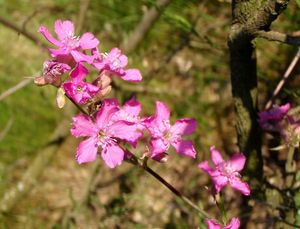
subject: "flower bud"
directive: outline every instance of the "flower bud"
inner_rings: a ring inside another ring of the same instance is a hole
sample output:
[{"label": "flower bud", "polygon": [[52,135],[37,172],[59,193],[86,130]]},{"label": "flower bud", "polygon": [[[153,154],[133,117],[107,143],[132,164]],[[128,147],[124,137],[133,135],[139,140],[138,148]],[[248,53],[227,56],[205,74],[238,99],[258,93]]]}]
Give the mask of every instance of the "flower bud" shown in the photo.
[{"label": "flower bud", "polygon": [[59,88],[57,91],[56,101],[57,105],[59,108],[63,108],[64,107],[66,102],[65,95],[65,90],[64,92],[63,88]]}]

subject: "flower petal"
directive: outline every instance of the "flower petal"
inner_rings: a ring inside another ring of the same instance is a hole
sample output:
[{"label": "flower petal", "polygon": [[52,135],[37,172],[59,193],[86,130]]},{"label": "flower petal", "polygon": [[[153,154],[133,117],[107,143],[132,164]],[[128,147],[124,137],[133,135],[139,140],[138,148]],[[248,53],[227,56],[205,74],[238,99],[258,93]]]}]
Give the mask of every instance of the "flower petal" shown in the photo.
[{"label": "flower petal", "polygon": [[78,82],[83,80],[86,75],[88,75],[88,70],[83,64],[79,63],[77,63],[76,67],[74,69],[71,73],[70,76],[72,77],[74,82]]},{"label": "flower petal", "polygon": [[57,59],[70,59],[70,56],[72,59],[72,57],[67,50],[63,49],[54,49],[50,48],[48,49],[49,51],[51,56],[56,58]]},{"label": "flower petal", "polygon": [[111,168],[115,168],[117,166],[121,165],[122,161],[124,160],[124,156],[125,154],[123,150],[118,145],[114,144],[111,144],[106,147],[107,148],[102,149],[101,157],[105,162],[107,166]]},{"label": "flower petal", "polygon": [[227,161],[229,167],[231,167],[233,171],[237,171],[237,172],[241,171],[244,167],[246,159],[246,158],[243,154],[239,153],[237,153],[233,155],[228,162]]},{"label": "flower petal", "polygon": [[123,107],[124,111],[128,113],[133,116],[138,116],[141,110],[141,106],[140,102],[139,102],[134,98],[136,97],[133,97],[125,103]]},{"label": "flower petal", "polygon": [[213,162],[216,166],[224,162],[223,158],[222,157],[222,156],[218,150],[216,150],[215,146],[212,146],[210,149],[211,154],[211,158]]},{"label": "flower petal", "polygon": [[88,33],[84,33],[81,37],[80,40],[80,44],[81,48],[85,50],[86,49],[90,49],[95,48],[99,45],[99,41],[92,33],[86,32]]},{"label": "flower petal", "polygon": [[115,114],[120,108],[119,107],[118,101],[115,99],[104,99],[101,107],[99,111],[97,112],[96,119],[97,126],[101,129],[103,129],[107,127],[109,123],[111,116]]},{"label": "flower petal", "polygon": [[65,20],[67,21],[56,20],[54,26],[55,33],[56,33],[58,37],[62,42],[65,39],[69,38],[73,38],[74,36],[74,25],[71,21]]},{"label": "flower petal", "polygon": [[95,138],[88,138],[88,139],[81,142],[78,147],[76,153],[76,159],[79,164],[84,163],[91,162],[95,160],[96,160],[97,156],[98,146],[97,147],[97,142]]},{"label": "flower petal", "polygon": [[203,171],[209,174],[211,174],[209,173],[213,170],[209,165],[208,161],[204,161],[198,164],[198,168],[202,169]]},{"label": "flower petal", "polygon": [[128,63],[128,59],[126,55],[122,54],[121,50],[117,48],[112,48],[110,52],[108,54],[106,58],[106,60],[110,63],[110,67],[111,69],[120,68],[124,68]]},{"label": "flower petal", "polygon": [[206,223],[208,227],[208,229],[222,229],[220,224],[218,224],[218,223],[211,219],[207,219],[206,222]]},{"label": "flower petal", "polygon": [[177,120],[173,126],[171,127],[170,131],[172,134],[173,135],[181,135],[179,136],[186,135],[190,135],[195,131],[197,123],[195,119],[191,118],[182,118],[184,119]]},{"label": "flower petal", "polygon": [[117,121],[110,125],[107,129],[107,134],[110,136],[122,139],[123,140],[127,141],[133,145],[134,146],[135,146],[137,141],[141,136],[142,138],[142,133],[138,131],[137,126],[135,123],[133,123],[125,121],[119,120],[121,121]]},{"label": "flower petal", "polygon": [[76,137],[82,137],[93,136],[97,135],[98,129],[98,128],[87,115],[78,115],[72,118],[73,121],[71,130],[71,134]]},{"label": "flower petal", "polygon": [[93,62],[94,58],[91,56],[85,54],[81,52],[74,50],[73,50],[70,52],[75,61],[75,62],[79,63],[77,62],[88,62],[86,63],[91,64]]},{"label": "flower petal", "polygon": [[243,194],[244,195],[249,196],[250,194],[250,190],[249,186],[246,182],[242,182],[239,177],[234,177],[229,180],[230,184],[232,187],[233,188],[237,190]]},{"label": "flower petal", "polygon": [[182,155],[194,158],[196,157],[196,151],[191,140],[179,140],[175,141],[172,141],[171,144],[176,150],[176,152]]},{"label": "flower petal", "polygon": [[156,101],[156,117],[161,120],[169,120],[170,116],[170,111],[168,107],[163,103],[159,101]]},{"label": "flower petal", "polygon": [[166,152],[167,151],[169,147],[169,143],[165,141],[161,138],[152,138],[150,141],[150,150],[151,158],[156,157],[156,156]]},{"label": "flower petal", "polygon": [[229,224],[228,224],[222,229],[238,229],[240,226],[240,222],[238,218],[232,218]]},{"label": "flower petal", "polygon": [[44,26],[40,26],[38,32],[39,32],[51,43],[59,47],[63,44],[62,43],[56,39],[49,33],[48,29]]},{"label": "flower petal", "polygon": [[[228,182],[228,178],[226,176],[220,175],[212,175],[211,177],[214,184],[214,187],[217,193],[218,193],[226,186]],[[213,172],[217,173],[216,171]]]},{"label": "flower petal", "polygon": [[142,80],[142,76],[139,70],[137,69],[129,69],[125,70],[125,75],[121,75],[120,77],[124,80],[132,82],[140,82]]}]

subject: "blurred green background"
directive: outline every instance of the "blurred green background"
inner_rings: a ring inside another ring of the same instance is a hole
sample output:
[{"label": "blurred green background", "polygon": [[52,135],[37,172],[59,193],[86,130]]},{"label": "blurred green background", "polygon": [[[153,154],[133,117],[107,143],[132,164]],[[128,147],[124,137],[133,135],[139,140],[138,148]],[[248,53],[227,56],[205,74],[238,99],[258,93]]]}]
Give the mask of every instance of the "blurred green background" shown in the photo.
[{"label": "blurred green background", "polygon": [[[138,48],[129,55],[129,65],[140,69],[143,74],[143,82],[139,84],[131,84],[116,79],[114,94],[121,102],[135,95],[142,104],[144,116],[154,113],[155,100],[166,102],[172,110],[172,121],[184,117],[195,117],[198,122],[198,128],[193,137],[198,153],[197,160],[181,157],[172,151],[168,163],[163,164],[151,162],[149,163],[175,186],[196,202],[203,205],[213,214],[218,215],[213,202],[204,186],[209,184],[209,179],[195,166],[207,156],[210,145],[216,145],[220,150],[230,153],[236,150],[236,140],[234,128],[234,118],[231,100],[229,57],[227,45],[227,34],[230,25],[231,3],[225,0],[172,0]],[[0,221],[0,228],[62,228],[66,219],[72,222],[67,225],[72,228],[189,228],[204,227],[203,220],[197,214],[177,200],[171,193],[142,171],[132,170],[131,166],[125,164],[111,171],[102,163],[94,182],[88,205],[77,211],[71,220],[68,216],[82,195],[84,187],[91,172],[91,165],[77,165],[74,158],[75,147],[79,143],[70,136],[62,145],[53,158],[44,169],[38,181],[29,192],[10,212],[2,215]],[[2,195],[19,180],[37,155],[38,151],[42,149],[57,126],[67,114],[66,110],[57,108],[55,102],[56,89],[49,87],[40,88],[31,83],[0,101],[0,194]],[[91,0],[85,13],[81,32],[92,31],[100,41],[100,49],[103,53],[113,47],[119,47],[125,39],[129,42],[131,32],[135,29],[145,12],[155,4],[155,0]],[[47,52],[26,37],[1,23],[0,28],[0,95],[27,77],[37,76],[41,71],[43,62],[49,57]],[[40,25],[44,23],[52,32],[55,19],[72,20],[76,25],[82,13],[79,8],[87,1],[73,0],[0,0],[0,17],[14,24],[44,41],[37,31]],[[260,107],[265,102],[296,52],[296,48],[262,40],[256,40],[259,71]],[[298,5],[292,1],[288,8],[274,24],[275,31],[292,32],[299,29],[300,17]],[[299,93],[299,68],[293,73],[294,77],[281,95],[281,99],[297,102]],[[238,213],[236,196],[232,192],[228,198],[231,215]]]}]

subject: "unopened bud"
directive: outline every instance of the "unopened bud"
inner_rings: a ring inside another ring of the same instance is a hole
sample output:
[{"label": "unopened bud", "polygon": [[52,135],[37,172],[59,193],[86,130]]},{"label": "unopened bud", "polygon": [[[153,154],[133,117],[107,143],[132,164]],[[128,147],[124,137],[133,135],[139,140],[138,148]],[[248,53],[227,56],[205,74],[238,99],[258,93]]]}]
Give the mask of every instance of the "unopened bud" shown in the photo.
[{"label": "unopened bud", "polygon": [[101,88],[99,91],[91,100],[92,103],[97,103],[101,101],[111,92],[112,88],[113,87],[109,86],[105,88],[101,90]]},{"label": "unopened bud", "polygon": [[104,70],[103,74],[102,72],[95,81],[94,84],[102,89],[106,88],[107,87],[111,84],[112,80],[111,76],[108,72],[107,74]]},{"label": "unopened bud", "polygon": [[34,83],[39,86],[43,86],[47,84],[44,77],[42,76],[38,76],[40,77],[35,77],[34,79]]},{"label": "unopened bud", "polygon": [[59,88],[57,91],[56,101],[57,105],[59,108],[63,108],[66,102],[65,95],[65,90],[64,92],[63,88]]}]

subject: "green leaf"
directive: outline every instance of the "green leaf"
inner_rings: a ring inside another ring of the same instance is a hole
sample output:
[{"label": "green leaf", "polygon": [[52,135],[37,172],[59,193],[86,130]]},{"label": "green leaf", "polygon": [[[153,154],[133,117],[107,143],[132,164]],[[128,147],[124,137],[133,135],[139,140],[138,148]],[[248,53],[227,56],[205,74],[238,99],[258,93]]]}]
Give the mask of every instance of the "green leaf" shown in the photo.
[{"label": "green leaf", "polygon": [[180,15],[176,14],[166,13],[165,16],[166,20],[171,24],[172,24],[178,28],[186,32],[191,32],[196,33],[194,27],[191,22],[184,17]]},{"label": "green leaf", "polygon": [[300,0],[295,0],[299,8],[300,8]]}]

